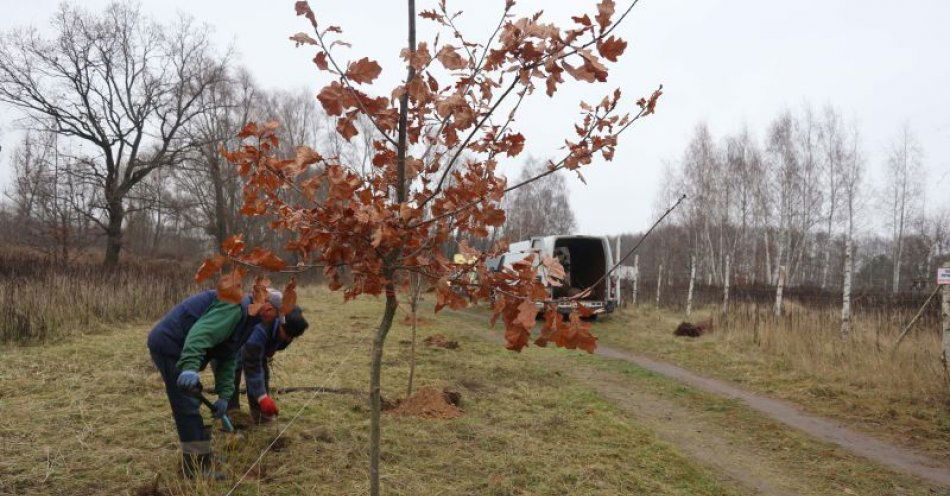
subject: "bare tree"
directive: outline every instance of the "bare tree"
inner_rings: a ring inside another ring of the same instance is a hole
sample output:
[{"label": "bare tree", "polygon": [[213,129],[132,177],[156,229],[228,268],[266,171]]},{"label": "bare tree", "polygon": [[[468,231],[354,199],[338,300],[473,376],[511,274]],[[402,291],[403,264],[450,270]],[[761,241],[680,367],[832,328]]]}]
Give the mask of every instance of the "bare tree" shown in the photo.
[{"label": "bare tree", "polygon": [[132,188],[159,167],[176,163],[187,146],[181,131],[188,122],[207,109],[200,95],[224,77],[226,58],[213,53],[208,28],[186,17],[171,25],[160,25],[141,13],[136,4],[114,3],[96,15],[75,5],[63,4],[51,21],[55,35],[48,39],[34,29],[18,29],[3,35],[0,45],[0,100],[22,110],[29,124],[91,145],[92,152],[85,159],[86,166],[76,171],[82,182],[97,190],[96,209],[86,214],[107,234],[104,264],[110,266],[119,262],[127,197]]},{"label": "bare tree", "polygon": [[27,132],[13,152],[12,164],[14,176],[12,197],[16,212],[18,239],[45,251],[51,258],[65,262],[69,260],[73,251],[84,246],[89,240],[89,225],[80,213],[89,209],[86,200],[91,196],[69,171],[74,165],[66,153],[61,152],[56,134],[39,132]]},{"label": "bare tree", "polygon": [[175,183],[181,194],[187,198],[196,219],[195,224],[213,237],[217,246],[221,246],[229,233],[235,230],[250,231],[244,223],[248,220],[238,214],[242,200],[237,171],[226,162],[221,154],[221,147],[233,147],[238,142],[237,133],[258,110],[261,93],[246,70],[238,69],[210,87],[200,96],[201,106],[208,109],[189,122],[184,131],[194,146],[189,151],[186,159],[175,170]]},{"label": "bare tree", "polygon": [[846,148],[846,137],[841,117],[833,107],[825,106],[819,133],[824,160],[822,162],[821,173],[825,191],[824,200],[826,230],[823,249],[824,253],[821,269],[820,287],[824,289],[828,283],[835,222],[841,200],[841,183],[845,176],[843,171],[849,158]]},{"label": "bare tree", "polygon": [[843,166],[840,170],[840,185],[843,196],[842,201],[847,221],[843,275],[842,312],[842,321],[840,333],[842,339],[848,339],[851,329],[851,306],[852,284],[854,265],[854,238],[855,216],[860,203],[860,195],[864,164],[859,148],[859,140],[857,128],[853,126],[849,135],[850,149],[841,164]]},{"label": "bare tree", "polygon": [[[565,179],[562,175],[552,174],[512,192],[505,199],[504,208],[506,212],[506,220],[503,234],[511,240],[520,240],[541,235],[571,233],[577,228],[575,217],[570,205]],[[542,172],[545,166],[543,162],[529,158],[517,181],[521,182]]]},{"label": "bare tree", "polygon": [[891,147],[887,162],[887,176],[886,191],[890,216],[890,226],[892,230],[892,255],[893,265],[892,292],[897,293],[900,288],[900,273],[907,225],[919,211],[924,181],[922,159],[922,151],[908,125],[905,124]]}]

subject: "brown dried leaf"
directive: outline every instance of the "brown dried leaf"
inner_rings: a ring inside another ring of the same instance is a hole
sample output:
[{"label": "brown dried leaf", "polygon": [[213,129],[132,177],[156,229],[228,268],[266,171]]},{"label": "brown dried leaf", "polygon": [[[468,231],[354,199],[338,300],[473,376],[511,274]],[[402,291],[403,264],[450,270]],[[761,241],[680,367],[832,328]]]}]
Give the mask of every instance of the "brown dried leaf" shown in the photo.
[{"label": "brown dried leaf", "polygon": [[284,289],[282,293],[282,305],[280,311],[281,315],[285,315],[291,311],[297,303],[296,280],[294,276],[291,277]]},{"label": "brown dried leaf", "polygon": [[243,296],[242,282],[246,272],[243,268],[238,267],[231,272],[221,277],[217,285],[217,295],[219,300],[236,304],[240,303]]},{"label": "brown dried leaf", "polygon": [[350,118],[345,116],[338,119],[337,125],[336,129],[339,134],[349,141],[350,139],[358,134],[358,131]]},{"label": "brown dried leaf", "polygon": [[222,244],[222,252],[228,256],[238,256],[243,252],[245,244],[243,240],[243,237],[240,233],[226,238]]},{"label": "brown dried leaf", "polygon": [[314,45],[318,45],[317,41],[305,33],[299,32],[289,38],[290,40],[295,42],[295,48],[305,44]]},{"label": "brown dried leaf", "polygon": [[605,40],[597,44],[598,51],[603,57],[612,62],[616,62],[618,57],[622,54],[628,44],[622,39],[611,36]]},{"label": "brown dried leaf", "polygon": [[437,54],[437,57],[440,62],[446,69],[453,70],[458,70],[468,68],[468,62],[463,59],[462,56],[457,53],[455,47],[448,45],[444,45]]},{"label": "brown dried leaf", "polygon": [[347,68],[346,76],[356,83],[363,84],[368,84],[378,77],[381,72],[381,68],[377,62],[364,57],[353,63]]},{"label": "brown dried leaf", "polygon": [[329,66],[326,52],[321,51],[316,54],[313,61],[319,69],[324,70],[329,70]]},{"label": "brown dried leaf", "polygon": [[195,282],[200,283],[219,271],[220,271],[227,259],[222,255],[216,255],[213,257],[205,260],[199,268],[195,275]]},{"label": "brown dried leaf", "polygon": [[610,20],[615,11],[615,2],[612,0],[602,0],[598,5],[598,13],[595,18],[602,30],[607,28],[610,24]]}]

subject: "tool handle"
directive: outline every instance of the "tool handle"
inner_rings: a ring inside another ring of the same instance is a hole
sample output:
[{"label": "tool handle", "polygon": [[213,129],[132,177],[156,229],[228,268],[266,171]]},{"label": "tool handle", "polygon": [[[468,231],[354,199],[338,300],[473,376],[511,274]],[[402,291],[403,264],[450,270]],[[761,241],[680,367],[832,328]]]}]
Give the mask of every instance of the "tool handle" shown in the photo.
[{"label": "tool handle", "polygon": [[227,432],[235,432],[235,430],[227,414],[223,415],[222,414],[221,420],[224,427]]},{"label": "tool handle", "polygon": [[[198,397],[204,405],[214,412],[215,410],[213,403],[202,393],[203,388],[200,382],[196,386],[191,393]],[[227,432],[236,432],[227,414],[221,416],[222,425]]]}]

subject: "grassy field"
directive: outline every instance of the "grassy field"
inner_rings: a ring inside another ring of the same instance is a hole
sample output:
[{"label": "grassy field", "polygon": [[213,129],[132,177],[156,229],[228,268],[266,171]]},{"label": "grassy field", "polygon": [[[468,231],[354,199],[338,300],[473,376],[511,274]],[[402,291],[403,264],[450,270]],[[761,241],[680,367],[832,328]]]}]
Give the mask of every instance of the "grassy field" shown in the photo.
[{"label": "grassy field", "polygon": [[[607,494],[714,495],[741,494],[627,418],[619,409],[574,379],[551,372],[530,357],[550,350],[536,350],[520,355],[458,330],[449,320],[439,320],[421,333],[443,332],[461,339],[460,350],[420,347],[417,385],[451,385],[461,393],[464,416],[450,421],[388,416],[384,419],[383,482],[387,494]],[[48,346],[0,351],[0,494],[117,494],[150,495],[223,494],[230,483],[190,485],[176,476],[177,442],[159,376],[153,369],[144,345],[148,327],[129,326]],[[278,444],[235,494],[363,494],[366,490],[368,417],[364,401],[356,397],[325,394],[295,393],[280,396],[281,422],[239,434],[216,436],[217,451],[225,455],[232,484],[258,454],[302,407],[308,405]],[[307,291],[301,301],[313,325],[303,339],[277,359],[273,381],[278,386],[339,386],[366,388],[369,336],[382,304],[368,298],[340,307],[340,296],[318,291]],[[407,328],[398,325],[388,342],[383,396],[393,399],[404,395],[408,361]]]},{"label": "grassy field", "polygon": [[[601,324],[601,344],[662,359],[708,375],[737,382],[748,388],[792,401],[812,412],[838,419],[875,435],[925,452],[938,459],[950,457],[950,391],[939,362],[939,337],[931,330],[920,330],[911,335],[893,355],[890,348],[898,324],[870,316],[856,316],[852,338],[844,344],[840,341],[835,323],[837,315],[797,311],[780,321],[762,315],[756,320],[748,308],[735,311],[731,322],[725,323],[717,318],[712,333],[698,338],[678,338],[671,334],[684,316],[650,305],[626,310]],[[694,313],[693,322],[710,319],[718,309],[704,308]]]},{"label": "grassy field", "polygon": [[[455,495],[642,494],[657,495],[830,494],[899,495],[947,494],[784,428],[733,402],[698,392],[634,366],[575,351],[530,348],[516,355],[496,343],[481,314],[446,312],[420,329],[420,338],[439,332],[460,343],[456,350],[419,346],[416,386],[448,386],[461,393],[463,416],[446,421],[384,414],[383,481],[385,495]],[[0,350],[0,494],[175,496],[225,494],[282,429],[287,431],[234,492],[241,495],[366,494],[368,414],[363,398],[339,394],[286,393],[277,398],[282,414],[277,424],[215,436],[216,452],[226,458],[227,483],[188,482],[176,475],[177,441],[160,379],[150,362],[145,345],[148,326],[134,325],[49,345]],[[272,385],[365,388],[368,381],[369,339],[383,304],[368,298],[342,305],[340,295],[308,287],[300,300],[313,325],[299,342],[278,356],[273,371]],[[391,400],[405,396],[409,353],[408,328],[397,324],[387,344],[383,395]],[[624,318],[599,321],[595,330],[609,341],[619,340]]]}]

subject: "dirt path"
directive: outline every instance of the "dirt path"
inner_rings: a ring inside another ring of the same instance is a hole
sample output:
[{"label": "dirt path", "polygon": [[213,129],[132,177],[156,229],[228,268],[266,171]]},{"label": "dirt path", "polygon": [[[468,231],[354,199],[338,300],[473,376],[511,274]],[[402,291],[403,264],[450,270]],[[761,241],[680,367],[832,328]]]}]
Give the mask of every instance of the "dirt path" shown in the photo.
[{"label": "dirt path", "polygon": [[[729,440],[715,434],[717,426],[706,426],[674,403],[639,391],[634,391],[610,373],[576,369],[572,374],[579,375],[599,393],[652,426],[659,436],[724,474],[728,478],[761,494],[777,495],[810,493],[807,480],[796,480],[778,464],[770,464],[754,451],[735,445]],[[669,363],[600,345],[595,353],[604,357],[628,362],[701,391],[737,401],[777,422],[802,432],[819,441],[836,445],[852,453],[899,472],[915,476],[931,483],[950,488],[950,466],[912,451],[847,428],[832,420],[804,412],[794,404],[749,392],[729,382],[705,377]],[[485,321],[484,316],[466,312],[448,311],[470,320]],[[496,332],[485,336],[495,340],[503,339]]]},{"label": "dirt path", "polygon": [[642,425],[652,430],[658,438],[677,447],[680,451],[710,468],[724,480],[757,494],[773,496],[791,496],[809,494],[809,480],[792,475],[779,464],[771,463],[760,453],[747,446],[739,444],[719,434],[721,428],[705,421],[676,403],[638,390],[632,391],[629,382],[613,374],[592,369],[580,370],[575,369],[569,373],[575,378],[591,386],[593,390],[635,418]]},{"label": "dirt path", "polygon": [[702,376],[668,363],[600,345],[595,353],[609,358],[623,360],[688,385],[699,390],[740,401],[750,408],[760,412],[781,423],[801,431],[819,440],[837,445],[851,452],[898,471],[916,476],[941,486],[950,487],[950,466],[912,451],[845,427],[829,419],[804,412],[794,404],[753,393],[727,382]]}]

